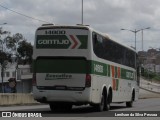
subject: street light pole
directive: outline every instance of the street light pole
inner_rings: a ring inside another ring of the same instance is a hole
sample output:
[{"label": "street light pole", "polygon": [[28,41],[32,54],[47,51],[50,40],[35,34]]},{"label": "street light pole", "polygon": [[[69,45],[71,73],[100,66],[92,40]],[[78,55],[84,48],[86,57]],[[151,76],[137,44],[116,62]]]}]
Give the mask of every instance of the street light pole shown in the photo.
[{"label": "street light pole", "polygon": [[135,51],[136,49],[136,35],[139,30],[137,31],[136,32],[136,28],[135,31],[131,31],[135,33]]},{"label": "street light pole", "polygon": [[144,43],[143,38],[143,30],[150,29],[150,27],[146,27],[148,28],[141,29],[142,33],[142,51],[144,51],[143,47]]},{"label": "street light pole", "polygon": [[142,31],[142,52],[144,50],[143,47],[143,28]]},{"label": "street light pole", "polygon": [[83,24],[83,0],[82,1],[82,26]]},{"label": "street light pole", "polygon": [[[137,32],[141,31],[141,29],[139,30],[135,30],[137,29],[133,30],[125,29],[120,29],[122,30],[126,30],[134,33],[135,35],[135,52],[136,50],[136,36]],[[136,51],[135,54],[135,62],[134,60],[135,65],[135,69],[137,69],[137,62],[136,64],[137,60],[136,62],[137,57],[136,56]]]},{"label": "street light pole", "polygon": [[[125,29],[120,29],[122,30],[126,30],[134,33],[135,35],[135,50],[136,52],[136,34],[140,31],[142,31],[142,50],[143,48],[143,30],[148,29],[150,29],[150,27],[147,27],[147,28],[136,30],[137,29],[133,30]],[[136,59],[137,61],[137,56],[136,55],[138,54],[135,53],[135,69],[137,69],[137,62]]]},{"label": "street light pole", "polygon": [[143,29],[135,30],[137,29],[133,30],[125,29],[120,29],[122,30],[126,30],[134,33],[135,35],[135,51],[136,49],[136,36],[137,32],[141,31]]},{"label": "street light pole", "polygon": [[138,75],[136,71],[137,71],[137,60],[136,47],[136,36],[137,32],[141,31],[141,29],[139,30],[134,29],[136,30],[123,29],[120,30],[126,30],[134,33],[135,35],[135,55],[134,59],[135,67],[135,79],[137,82],[138,85],[139,83],[138,76],[136,75]]}]

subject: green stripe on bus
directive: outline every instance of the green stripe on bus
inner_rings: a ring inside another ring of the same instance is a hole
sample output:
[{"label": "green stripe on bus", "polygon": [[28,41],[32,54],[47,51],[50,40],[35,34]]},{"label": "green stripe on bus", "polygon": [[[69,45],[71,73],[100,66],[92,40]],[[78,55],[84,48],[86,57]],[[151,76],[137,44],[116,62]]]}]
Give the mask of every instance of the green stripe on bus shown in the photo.
[{"label": "green stripe on bus", "polygon": [[88,43],[88,36],[86,35],[77,35],[77,37],[79,40],[81,44],[79,48],[80,49],[87,49]]},{"label": "green stripe on bus", "polygon": [[56,59],[58,60],[49,59],[45,60],[47,59],[39,59],[41,60],[37,60],[36,64],[34,64],[34,65],[36,69],[34,70],[38,73],[81,73],[83,74],[87,72],[86,68],[86,64],[87,64],[85,60],[70,60]]},{"label": "green stripe on bus", "polygon": [[107,64],[106,64],[99,62],[95,61],[91,61],[91,74],[102,75],[103,76],[107,76]]},{"label": "green stripe on bus", "polygon": [[103,76],[109,76],[110,78],[110,65],[100,62],[96,61],[91,61],[90,59],[89,63],[90,61],[90,74],[100,75]]},{"label": "green stripe on bus", "polygon": [[108,66],[108,75],[110,78],[111,74],[111,69],[110,65],[106,65]]},{"label": "green stripe on bus", "polygon": [[121,79],[134,80],[134,72],[133,71],[122,68],[121,69]]},{"label": "green stripe on bus", "polygon": [[[71,73],[76,74],[74,73],[83,74],[92,74],[96,75],[105,76],[111,77],[111,65],[100,62],[95,61],[91,60],[85,61],[87,60],[70,60],[56,59],[58,60],[52,59],[41,59],[36,62],[36,60],[34,60],[33,67],[33,71],[37,73]],[[122,68],[121,69],[121,77],[118,79],[134,80],[134,73],[133,71]],[[115,74],[118,74],[118,67],[115,67]],[[115,75],[115,78],[119,77],[117,76],[119,75]]]}]

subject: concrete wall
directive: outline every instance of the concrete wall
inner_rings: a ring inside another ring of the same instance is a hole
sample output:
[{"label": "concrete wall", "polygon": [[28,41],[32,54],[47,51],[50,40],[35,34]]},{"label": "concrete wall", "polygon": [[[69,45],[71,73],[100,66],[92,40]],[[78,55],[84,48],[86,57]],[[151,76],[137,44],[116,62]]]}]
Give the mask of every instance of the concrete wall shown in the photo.
[{"label": "concrete wall", "polygon": [[24,94],[18,93],[14,94],[6,93],[5,94],[1,93],[0,96],[0,105],[11,105],[26,104],[34,104],[39,103],[35,101],[32,95],[33,94]]}]

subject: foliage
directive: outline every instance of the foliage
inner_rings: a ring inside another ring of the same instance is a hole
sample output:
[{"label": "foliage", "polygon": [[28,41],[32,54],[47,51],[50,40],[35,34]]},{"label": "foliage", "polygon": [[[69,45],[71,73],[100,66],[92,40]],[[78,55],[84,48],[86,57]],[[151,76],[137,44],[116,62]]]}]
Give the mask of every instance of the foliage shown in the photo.
[{"label": "foliage", "polygon": [[[0,35],[3,35],[10,33],[7,31],[3,31],[2,27],[1,29],[0,27]],[[0,36],[0,37],[1,37],[2,36]]]},{"label": "foliage", "polygon": [[19,42],[19,46],[17,50],[18,53],[20,58],[21,62],[23,62],[23,64],[27,64],[25,63],[31,64],[32,61],[33,47],[30,42],[29,44],[26,40],[22,40],[24,41]]},{"label": "foliage", "polygon": [[160,75],[156,74],[155,72],[149,71],[146,69],[142,70],[141,71],[141,75],[147,79],[158,80],[160,81]]},{"label": "foliage", "polygon": [[1,64],[4,60],[11,61],[11,57],[16,57],[17,63],[26,64],[31,64],[32,60],[33,47],[32,47],[31,43],[28,43],[24,38],[22,34],[18,33],[11,35],[10,32],[6,31],[3,31],[1,27],[0,30],[0,49],[2,49],[0,54],[1,56],[0,58]]},{"label": "foliage", "polygon": [[11,54],[3,52],[4,51],[0,51],[0,64],[3,64],[5,62],[3,61],[7,61],[11,62]]},{"label": "foliage", "polygon": [[18,45],[18,44],[22,39],[23,41],[23,35],[19,33],[17,33],[12,36],[8,36],[6,39],[6,44],[7,48],[12,50],[12,51],[16,52]]},{"label": "foliage", "polygon": [[153,78],[153,79],[159,81],[160,81],[160,75],[158,75]]},{"label": "foliage", "polygon": [[7,35],[11,33],[7,31],[4,31],[1,27],[0,29],[0,64],[2,65],[3,64],[4,66],[3,62],[4,64],[4,61],[11,61],[11,54],[7,51],[6,51],[5,47],[6,49],[6,37],[9,36]]}]

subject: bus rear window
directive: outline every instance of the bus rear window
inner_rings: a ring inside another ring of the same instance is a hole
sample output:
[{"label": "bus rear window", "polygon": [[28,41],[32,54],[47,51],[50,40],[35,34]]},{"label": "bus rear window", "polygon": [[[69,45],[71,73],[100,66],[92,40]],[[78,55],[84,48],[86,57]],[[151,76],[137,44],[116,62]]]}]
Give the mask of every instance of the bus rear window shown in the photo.
[{"label": "bus rear window", "polygon": [[37,59],[35,65],[36,63],[36,69],[35,69],[37,73],[79,73],[81,74],[86,73],[86,69],[87,63],[86,59],[82,58],[67,58],[64,57],[60,58],[39,58]]}]

